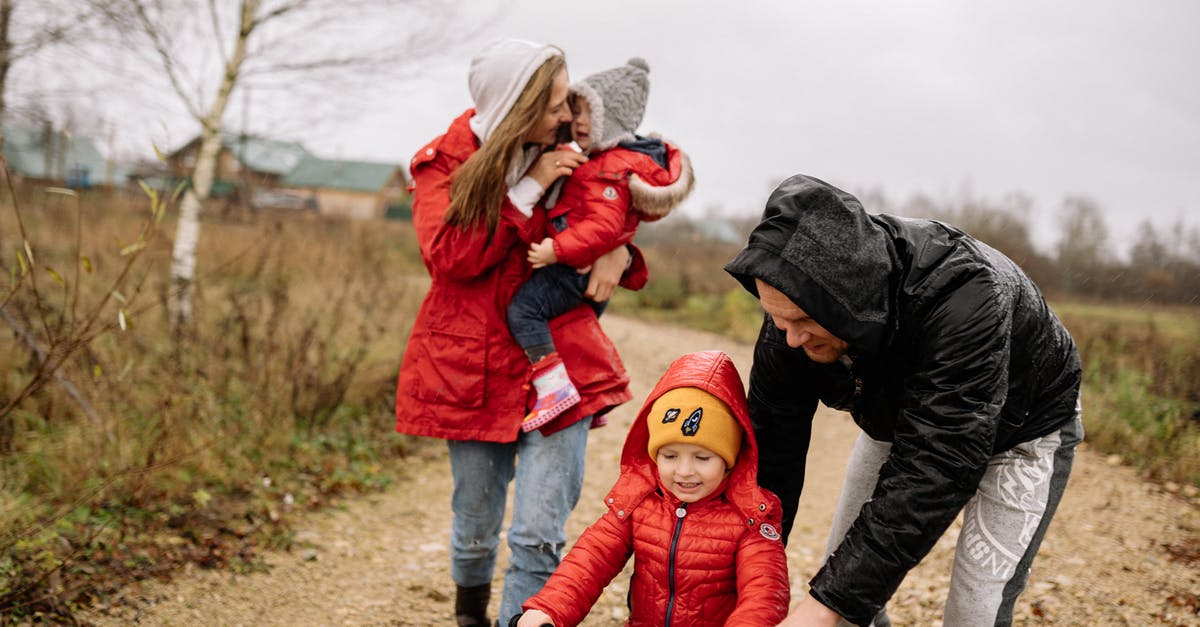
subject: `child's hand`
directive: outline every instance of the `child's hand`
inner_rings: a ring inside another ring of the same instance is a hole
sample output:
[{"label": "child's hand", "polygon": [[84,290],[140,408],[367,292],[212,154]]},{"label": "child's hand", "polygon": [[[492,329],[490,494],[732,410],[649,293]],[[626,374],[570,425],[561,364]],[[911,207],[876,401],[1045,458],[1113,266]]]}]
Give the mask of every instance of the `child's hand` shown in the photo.
[{"label": "child's hand", "polygon": [[534,269],[540,268],[557,263],[557,257],[554,251],[553,239],[548,237],[539,242],[532,243],[527,256],[527,258]]},{"label": "child's hand", "polygon": [[547,625],[554,626],[550,616],[539,610],[535,609],[531,609],[524,612],[517,624],[517,627],[540,627]]}]

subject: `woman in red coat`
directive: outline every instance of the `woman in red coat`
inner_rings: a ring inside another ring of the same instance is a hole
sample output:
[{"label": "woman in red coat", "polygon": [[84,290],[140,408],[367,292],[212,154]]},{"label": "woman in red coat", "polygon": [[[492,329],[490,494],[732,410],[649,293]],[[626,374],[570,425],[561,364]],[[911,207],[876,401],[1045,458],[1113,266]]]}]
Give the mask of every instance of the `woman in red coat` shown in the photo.
[{"label": "woman in red coat", "polygon": [[[507,330],[504,309],[530,269],[524,257],[529,244],[546,236],[544,210],[533,207],[551,182],[570,173],[587,158],[572,151],[546,151],[554,142],[556,128],[572,119],[566,103],[568,80],[563,53],[556,47],[509,39],[492,43],[472,60],[468,81],[475,107],[459,116],[443,134],[421,149],[411,162],[414,226],[431,283],[409,338],[399,375],[396,408],[398,433],[447,439],[454,483],[452,498],[451,574],[456,584],[455,614],[459,625],[484,625],[509,483],[515,480],[513,516],[507,535],[512,554],[504,585],[500,611],[515,614],[558,564],[565,541],[565,522],[580,494],[588,429],[603,422],[602,413],[631,398],[626,372],[590,307],[581,306],[555,320],[552,331],[583,399],[577,406],[535,432],[522,433],[519,426],[530,405],[529,364]],[[645,268],[640,256],[621,245],[594,266],[588,296],[604,301],[625,272],[624,286],[636,288],[645,282]]]},{"label": "woman in red coat", "polygon": [[630,554],[634,557],[634,570],[630,584],[630,627],[766,626],[778,624],[788,613],[789,593],[786,559],[778,531],[781,515],[778,498],[757,485],[757,450],[741,380],[731,359],[719,350],[688,354],[674,361],[642,407],[623,448],[620,476],[606,499],[607,512],[580,537],[541,591],[527,601],[518,627],[552,624],[556,627],[575,626],[584,619],[606,585],[622,570]]}]

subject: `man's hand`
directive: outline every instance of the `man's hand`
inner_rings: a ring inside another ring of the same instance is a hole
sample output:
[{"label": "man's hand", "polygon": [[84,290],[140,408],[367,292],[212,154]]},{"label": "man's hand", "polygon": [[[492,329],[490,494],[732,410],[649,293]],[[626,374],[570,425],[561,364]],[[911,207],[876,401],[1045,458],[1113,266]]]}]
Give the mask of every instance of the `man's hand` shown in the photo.
[{"label": "man's hand", "polygon": [[822,604],[810,595],[806,594],[804,598],[777,627],[835,627],[842,618],[841,616]]},{"label": "man's hand", "polygon": [[527,257],[528,260],[534,269],[540,268],[557,263],[557,257],[554,251],[553,239],[548,237],[541,241],[531,244]]},{"label": "man's hand", "polygon": [[[591,272],[588,285],[584,296],[597,303],[607,301],[612,295],[628,265],[632,255],[625,246],[621,245],[599,257],[590,269]],[[581,274],[588,269],[580,269]]]}]

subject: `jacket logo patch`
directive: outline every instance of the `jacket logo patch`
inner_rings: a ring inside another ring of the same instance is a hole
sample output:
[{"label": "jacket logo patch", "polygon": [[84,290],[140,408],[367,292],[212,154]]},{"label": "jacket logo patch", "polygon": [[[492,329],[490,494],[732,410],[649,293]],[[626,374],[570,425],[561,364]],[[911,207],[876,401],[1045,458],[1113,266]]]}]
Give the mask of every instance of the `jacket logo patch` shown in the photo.
[{"label": "jacket logo patch", "polygon": [[662,419],[662,424],[667,424],[673,422],[677,419],[679,415],[681,410],[677,408],[672,408],[667,410]]},{"label": "jacket logo patch", "polygon": [[604,198],[610,200],[615,200],[617,197],[617,193],[616,189],[612,186],[606,186],[602,193]]},{"label": "jacket logo patch", "polygon": [[686,436],[693,436],[697,433],[703,412],[703,408],[696,408],[683,423],[681,426],[682,435]]},{"label": "jacket logo patch", "polygon": [[760,527],[760,532],[762,536],[769,540],[780,540],[780,535],[776,529],[769,523],[763,523]]}]

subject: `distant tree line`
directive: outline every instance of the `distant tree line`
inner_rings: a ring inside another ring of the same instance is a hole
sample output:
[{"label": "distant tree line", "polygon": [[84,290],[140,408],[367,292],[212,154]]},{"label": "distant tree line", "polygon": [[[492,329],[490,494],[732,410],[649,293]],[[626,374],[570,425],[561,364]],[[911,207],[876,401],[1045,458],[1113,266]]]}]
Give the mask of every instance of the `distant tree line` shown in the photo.
[{"label": "distant tree line", "polygon": [[[901,204],[890,201],[879,189],[856,193],[869,212],[934,219],[953,225],[1003,252],[1020,265],[1047,295],[1088,300],[1200,305],[1200,228],[1179,221],[1167,229],[1157,228],[1146,219],[1132,233],[1117,234],[1118,242],[1112,240],[1100,206],[1088,197],[1076,196],[1065,199],[1059,211],[1060,238],[1048,253],[1034,246],[1028,217],[1034,208],[1031,198],[1015,193],[1000,201],[973,199],[940,202],[920,194]],[[667,225],[651,224],[639,231],[639,242],[660,246],[669,241],[682,242],[706,241],[708,246],[737,249],[757,223],[758,216],[730,219],[718,218],[719,210],[713,207],[704,218],[689,220],[672,219]],[[731,227],[736,237],[728,237],[717,226]],[[1129,252],[1123,260],[1116,250],[1117,246]]]},{"label": "distant tree line", "polygon": [[935,203],[924,197],[913,198],[897,214],[938,219],[954,225],[1003,252],[1025,269],[1044,292],[1054,296],[1110,301],[1200,304],[1200,231],[1194,226],[1188,227],[1180,221],[1167,231],[1158,229],[1148,220],[1143,220],[1134,233],[1120,234],[1119,246],[1128,247],[1128,259],[1123,259],[1117,254],[1101,209],[1093,200],[1080,196],[1065,198],[1059,213],[1059,239],[1049,254],[1038,251],[1033,243],[1028,218],[1032,203],[1027,197],[1016,195],[1001,203],[974,200],[955,203]]}]

